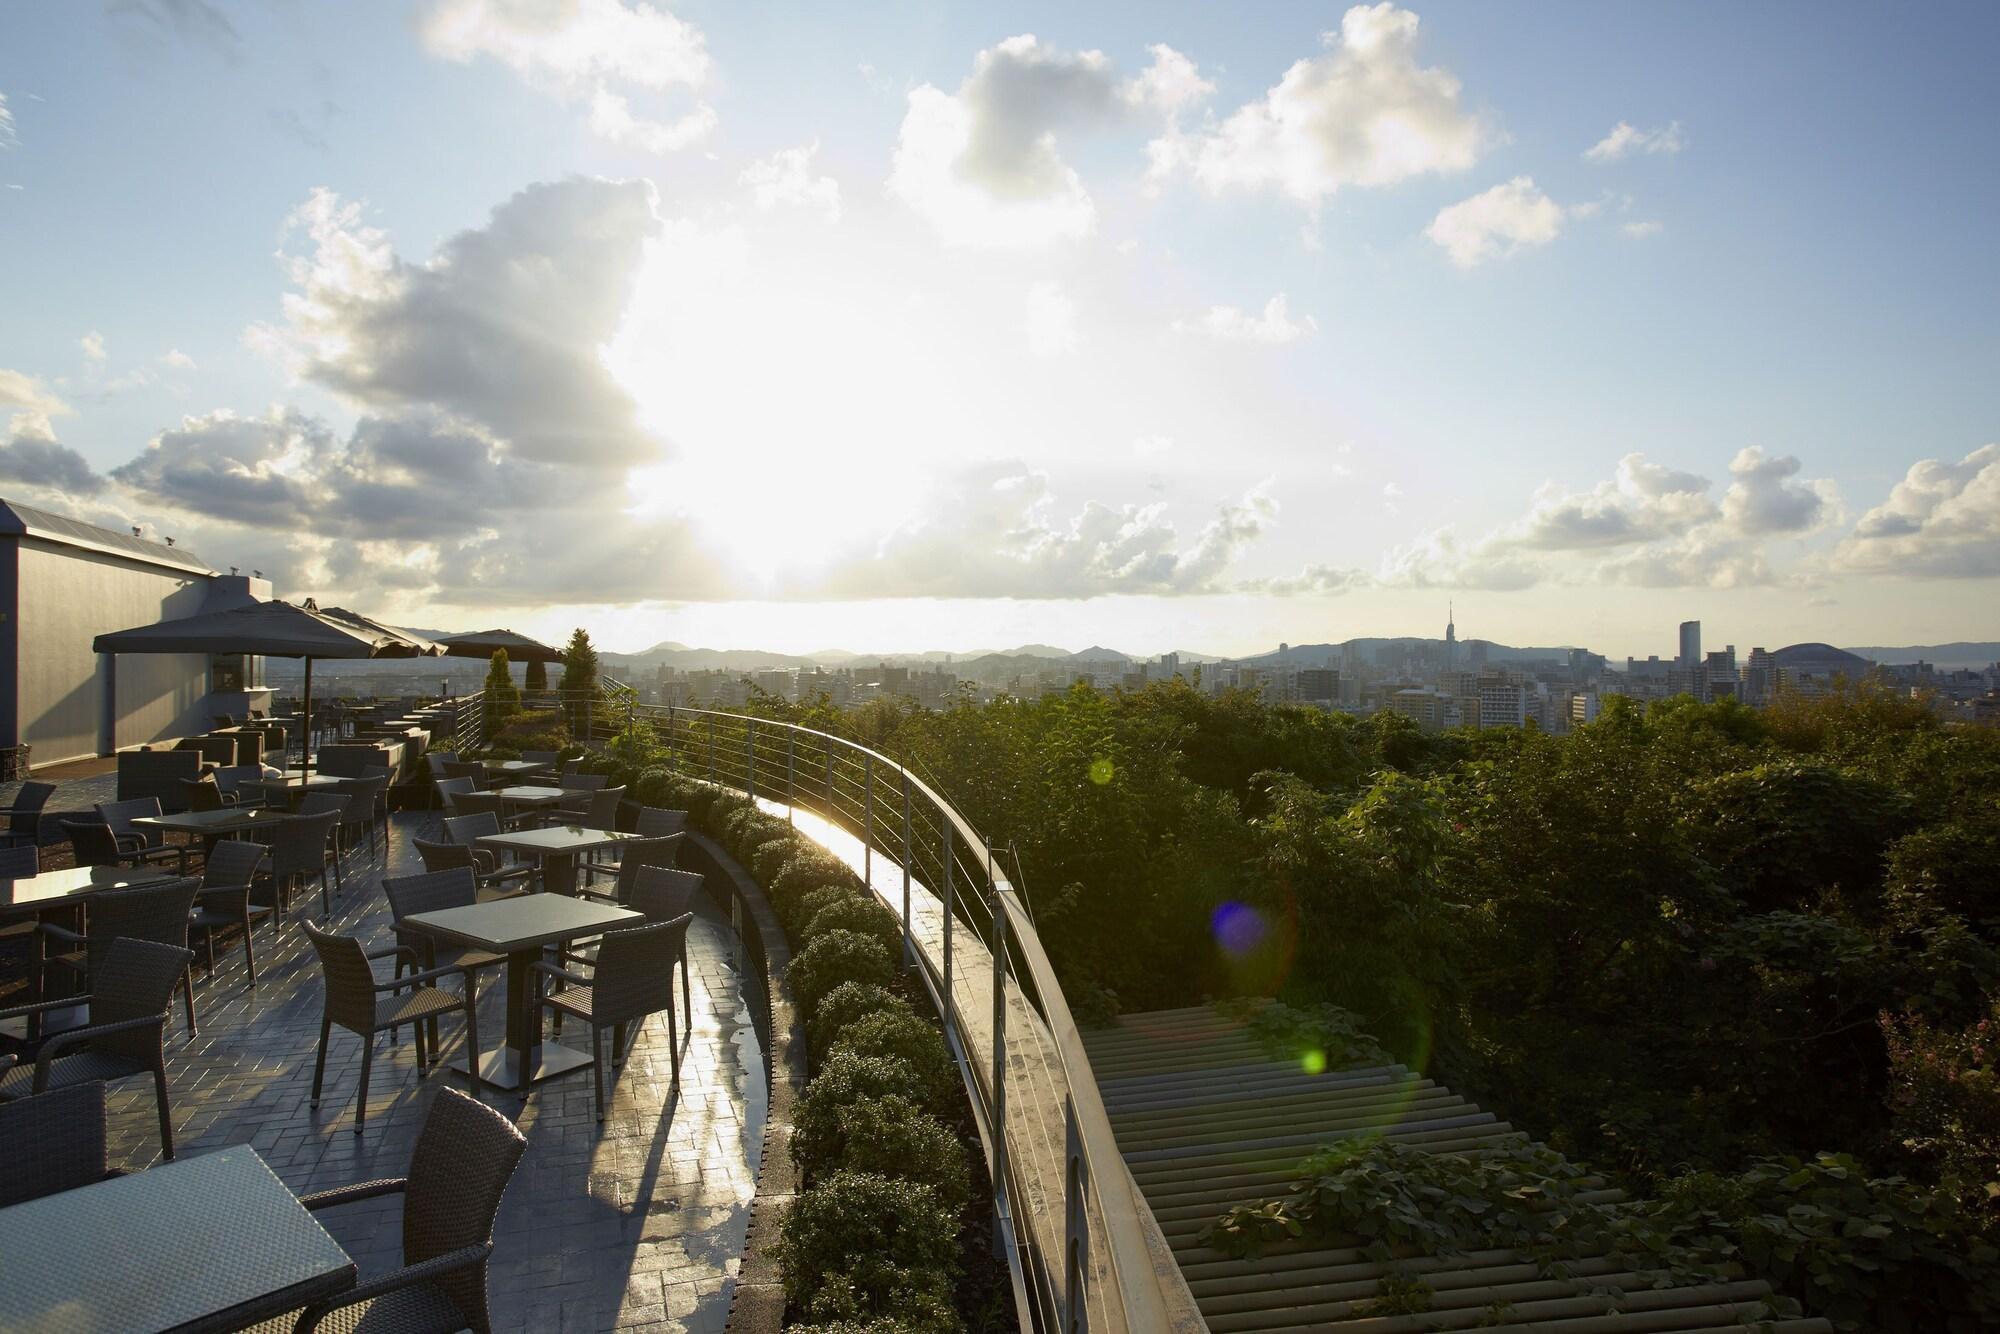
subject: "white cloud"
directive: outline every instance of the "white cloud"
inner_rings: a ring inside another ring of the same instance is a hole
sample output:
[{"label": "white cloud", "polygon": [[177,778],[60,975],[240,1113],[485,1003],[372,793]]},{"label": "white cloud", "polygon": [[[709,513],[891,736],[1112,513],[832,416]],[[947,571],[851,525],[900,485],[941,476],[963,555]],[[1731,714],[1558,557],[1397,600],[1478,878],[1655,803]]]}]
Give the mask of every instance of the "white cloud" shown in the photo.
[{"label": "white cloud", "polygon": [[1153,58],[1150,65],[1124,88],[1124,97],[1129,103],[1151,109],[1170,118],[1215,92],[1215,85],[1201,76],[1194,61],[1166,44],[1154,44],[1147,49]]},{"label": "white cloud", "polygon": [[170,368],[180,370],[196,370],[196,362],[190,355],[176,348],[172,349],[160,357],[160,363]]},{"label": "white cloud", "polygon": [[1527,515],[1495,535],[1501,544],[1530,550],[1572,552],[1623,546],[1684,534],[1715,519],[1718,512],[1708,493],[1712,486],[1708,479],[1656,465],[1637,452],[1622,457],[1612,479],[1584,492],[1568,492],[1550,482],[1537,491]]},{"label": "white cloud", "polygon": [[1054,281],[1040,281],[1033,284],[1027,293],[1025,323],[1030,349],[1036,356],[1051,357],[1074,353],[1079,345],[1075,301]]},{"label": "white cloud", "polygon": [[1624,224],[1621,229],[1624,235],[1633,239],[1644,239],[1659,235],[1664,229],[1664,224],[1656,220],[1642,220]]},{"label": "white cloud", "polygon": [[1987,444],[1954,463],[1929,458],[1911,466],[1883,503],[1868,511],[1836,551],[1835,565],[1846,570],[1916,576],[1981,577],[2000,575],[2000,444]]},{"label": "white cloud", "polygon": [[1620,120],[1607,135],[1584,152],[1585,159],[1600,164],[1618,161],[1636,154],[1654,155],[1679,153],[1685,145],[1679,122],[1675,121],[1656,129],[1642,130]]},{"label": "white cloud", "polygon": [[1133,442],[1133,453],[1141,458],[1157,458],[1169,453],[1176,447],[1173,437],[1161,434],[1153,434],[1140,437]]},{"label": "white cloud", "polygon": [[1489,135],[1477,117],[1462,106],[1460,81],[1447,70],[1417,64],[1418,16],[1389,2],[1347,9],[1339,33],[1325,33],[1326,54],[1297,61],[1261,99],[1246,104],[1221,121],[1185,135],[1175,128],[1149,145],[1153,176],[1159,180],[1186,173],[1210,192],[1272,188],[1315,208],[1344,186],[1388,186],[1419,175],[1463,170],[1473,165]]},{"label": "white cloud", "polygon": [[1370,586],[1374,581],[1366,571],[1349,567],[1339,567],[1322,563],[1308,563],[1295,575],[1242,581],[1237,587],[1241,592],[1274,596],[1337,596],[1353,590]]},{"label": "white cloud", "polygon": [[1460,268],[1470,268],[1493,259],[1510,256],[1522,248],[1548,244],[1560,234],[1565,211],[1538,188],[1530,176],[1518,176],[1470,198],[1442,209],[1424,233],[1447,252],[1452,262]]},{"label": "white cloud", "polygon": [[18,143],[14,117],[7,103],[7,96],[0,92],[0,149],[16,147]]},{"label": "white cloud", "polygon": [[10,409],[13,413],[9,426],[9,434],[51,435],[50,418],[70,413],[70,407],[36,377],[15,370],[0,368],[0,409]]},{"label": "white cloud", "polygon": [[830,176],[812,174],[813,159],[819,150],[819,140],[809,144],[780,150],[769,157],[755,161],[740,174],[739,183],[750,187],[755,205],[764,212],[779,207],[799,207],[817,211],[830,223],[838,222],[842,213],[839,183]]},{"label": "white cloud", "polygon": [[104,339],[100,332],[93,330],[78,338],[78,345],[86,357],[93,361],[104,361],[107,355]]},{"label": "white cloud", "polygon": [[639,151],[665,153],[682,149],[704,137],[716,124],[715,112],[703,102],[667,120],[634,115],[628,96],[632,90],[658,95],[699,92],[709,80],[711,62],[701,30],[658,6],[641,0],[567,0],[559,4],[523,3],[519,0],[438,0],[421,21],[422,40],[433,55],[462,64],[487,56],[507,66],[536,89],[570,103],[589,103],[591,129],[605,139]]},{"label": "white cloud", "polygon": [[1737,532],[1747,536],[1793,535],[1811,532],[1839,514],[1839,497],[1833,483],[1827,480],[1794,481],[1803,466],[1795,456],[1767,456],[1759,446],[1747,446],[1730,463],[1732,482],[1722,502],[1722,515]]},{"label": "white cloud", "polygon": [[98,492],[105,482],[79,453],[55,440],[50,418],[70,413],[70,407],[32,375],[0,367],[0,410],[11,410],[4,444],[0,444],[0,480],[54,493],[52,498]]},{"label": "white cloud", "polygon": [[1289,311],[1287,295],[1280,293],[1269,298],[1260,312],[1253,313],[1228,305],[1214,306],[1195,319],[1176,321],[1172,327],[1175,332],[1201,332],[1219,340],[1281,345],[1293,342],[1315,333],[1318,327],[1315,319],[1309,315],[1293,318]]},{"label": "white cloud", "polygon": [[1545,575],[1540,565],[1487,543],[1467,548],[1449,527],[1421,533],[1409,543],[1392,548],[1381,557],[1376,582],[1391,587],[1428,588],[1463,588],[1502,591],[1520,590],[1540,582]]}]

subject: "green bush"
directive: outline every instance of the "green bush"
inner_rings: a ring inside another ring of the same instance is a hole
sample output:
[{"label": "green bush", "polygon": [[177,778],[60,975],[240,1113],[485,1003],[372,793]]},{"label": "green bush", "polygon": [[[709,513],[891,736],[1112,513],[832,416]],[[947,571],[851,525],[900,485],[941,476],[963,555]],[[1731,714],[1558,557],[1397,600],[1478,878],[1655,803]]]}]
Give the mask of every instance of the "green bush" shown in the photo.
[{"label": "green bush", "polygon": [[842,887],[852,894],[860,891],[860,881],[846,865],[830,854],[819,850],[805,850],[795,854],[765,887],[770,901],[788,933],[794,933],[807,919],[802,915],[804,902],[813,892],[831,887]]},{"label": "green bush", "polygon": [[965,1152],[953,1131],[939,1118],[903,1097],[894,1095],[860,1098],[842,1105],[816,1107],[810,1134],[795,1129],[790,1145],[791,1157],[808,1184],[841,1171],[869,1172],[934,1187],[941,1201],[955,1213],[964,1207],[970,1190]]},{"label": "green bush", "polygon": [[949,1114],[964,1095],[957,1069],[938,1029],[906,1007],[869,1014],[851,1022],[833,1043],[830,1052],[836,1056],[844,1052],[865,1057],[880,1057],[903,1061],[920,1077],[925,1093],[925,1106],[940,1114]]},{"label": "green bush", "polygon": [[757,846],[746,864],[754,879],[760,884],[769,884],[793,854],[798,836],[788,833],[782,836],[764,841]]},{"label": "green bush", "polygon": [[[807,905],[810,914],[796,936],[805,945],[832,929],[851,930],[879,940],[895,955],[901,950],[901,926],[894,913],[879,901],[862,892],[832,891],[837,896],[818,905]],[[812,899],[829,891],[817,891]]]},{"label": "green bush", "polygon": [[889,951],[880,941],[853,931],[831,930],[806,946],[791,962],[785,974],[799,1010],[810,1019],[821,998],[843,982],[856,981],[888,986],[895,980],[896,970]]},{"label": "green bush", "polygon": [[816,1319],[852,1319],[878,1316],[938,1318],[927,1303],[940,1301],[947,1313],[958,1246],[956,1220],[931,1187],[868,1173],[838,1172],[798,1196],[785,1217],[777,1247],[789,1298]]},{"label": "green bush", "polygon": [[882,986],[850,981],[837,986],[823,997],[808,1023],[812,1058],[816,1069],[824,1061],[847,1028],[859,1020],[878,1013],[910,1013],[909,1004],[902,997]]},{"label": "green bush", "polygon": [[792,1149],[794,1161],[830,1162],[842,1138],[840,1116],[842,1109],[867,1098],[899,1097],[914,1105],[921,1105],[925,1094],[921,1075],[906,1063],[892,1058],[836,1052],[829,1058],[800,1098],[795,1110]]},{"label": "green bush", "polygon": [[864,1331],[868,1334],[957,1334],[963,1328],[952,1302],[952,1282],[948,1275],[935,1271],[893,1271],[872,1277],[877,1285],[893,1294],[894,1315],[872,1315],[878,1303],[873,1291],[848,1274],[829,1277],[806,1305],[807,1329],[815,1331]]}]

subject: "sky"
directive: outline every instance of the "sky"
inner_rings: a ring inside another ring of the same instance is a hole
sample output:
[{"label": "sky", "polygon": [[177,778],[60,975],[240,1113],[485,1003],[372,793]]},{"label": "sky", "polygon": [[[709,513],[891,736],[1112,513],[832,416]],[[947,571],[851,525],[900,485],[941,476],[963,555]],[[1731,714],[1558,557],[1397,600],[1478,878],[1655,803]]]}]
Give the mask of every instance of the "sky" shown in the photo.
[{"label": "sky", "polygon": [[1906,11],[1784,2],[1752,6],[722,4],[706,0],[428,0],[412,3],[0,0],[0,495],[160,537],[308,596],[433,630],[508,626],[555,639],[579,623],[616,651],[664,641],[797,652],[1002,648],[1026,642],[1233,654],[1365,635],[1440,634],[1450,606],[1461,637],[1671,655],[1678,621],[1699,617],[1710,642],[1896,644],[2000,638],[2000,148],[2000,8],[1950,3]]}]

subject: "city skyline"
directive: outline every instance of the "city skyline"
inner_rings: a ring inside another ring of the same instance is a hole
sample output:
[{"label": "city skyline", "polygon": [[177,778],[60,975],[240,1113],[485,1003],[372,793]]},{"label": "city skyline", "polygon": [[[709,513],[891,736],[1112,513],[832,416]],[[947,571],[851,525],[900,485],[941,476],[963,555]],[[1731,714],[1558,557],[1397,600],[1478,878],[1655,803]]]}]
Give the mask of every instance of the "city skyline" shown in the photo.
[{"label": "city skyline", "polygon": [[587,624],[608,647],[741,643],[789,653],[961,651],[1037,641],[1243,656],[1287,640],[1436,634],[1447,599],[1483,639],[1670,656],[1672,625],[1698,614],[1716,643],[1918,644],[2000,638],[2000,345],[1984,295],[2000,285],[1987,225],[2000,207],[2000,165],[1937,130],[2000,120],[2000,94],[1982,72],[2000,25],[1990,7],[1948,4],[1901,28],[1860,12],[1781,5],[1728,14],[1638,9],[1564,18],[1460,3],[1267,6],[1247,25],[1193,5],[746,12],[712,4],[600,0],[549,8],[458,0],[344,10],[146,2],[11,6],[0,24],[0,495],[111,527],[172,536],[219,567],[263,568],[283,595],[356,605],[406,624],[473,629],[496,621],[550,639]]}]

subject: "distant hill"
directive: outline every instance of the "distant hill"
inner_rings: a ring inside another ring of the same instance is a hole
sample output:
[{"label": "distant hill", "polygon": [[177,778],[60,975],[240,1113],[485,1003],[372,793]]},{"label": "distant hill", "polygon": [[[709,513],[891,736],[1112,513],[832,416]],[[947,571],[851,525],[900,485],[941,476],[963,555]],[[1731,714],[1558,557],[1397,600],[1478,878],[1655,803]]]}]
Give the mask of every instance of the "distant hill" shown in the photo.
[{"label": "distant hill", "polygon": [[[1444,640],[1434,637],[1395,637],[1391,638],[1358,638],[1338,643],[1292,644],[1282,655],[1277,650],[1233,660],[1251,666],[1276,666],[1281,658],[1293,666],[1337,665],[1343,657],[1351,655],[1368,662],[1377,661],[1383,649],[1404,650],[1422,645],[1441,652]],[[1569,647],[1515,647],[1487,641],[1460,640],[1459,647],[1460,663],[1469,662],[1469,646],[1475,642],[1484,643],[1487,663],[1541,661],[1566,661]]]},{"label": "distant hill", "polygon": [[1773,652],[1773,661],[1780,667],[1824,673],[1845,673],[1858,676],[1866,672],[1872,665],[1869,659],[1825,643],[1811,642],[1786,646]]},{"label": "distant hill", "polygon": [[1883,665],[1905,665],[1923,661],[1942,669],[1981,668],[2000,660],[2000,641],[1958,641],[1937,645],[1890,647],[1853,647],[1850,652]]}]

